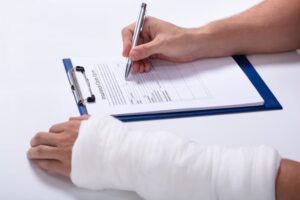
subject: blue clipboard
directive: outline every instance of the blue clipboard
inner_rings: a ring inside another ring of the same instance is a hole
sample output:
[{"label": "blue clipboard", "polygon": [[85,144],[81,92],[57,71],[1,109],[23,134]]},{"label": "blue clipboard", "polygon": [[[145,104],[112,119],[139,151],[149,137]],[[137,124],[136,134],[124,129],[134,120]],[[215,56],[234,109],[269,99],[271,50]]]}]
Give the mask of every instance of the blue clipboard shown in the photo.
[{"label": "blue clipboard", "polygon": [[[193,111],[185,111],[164,113],[152,114],[135,115],[115,116],[115,117],[124,122],[129,121],[149,120],[162,119],[172,118],[187,117],[207,115],[225,114],[246,112],[259,111],[275,110],[282,109],[282,106],[262,79],[249,61],[245,56],[242,55],[238,56],[233,56],[234,59],[238,64],[254,86],[264,100],[264,105],[247,107],[223,108]],[[75,100],[79,110],[80,115],[88,114],[88,110],[84,104],[78,104],[78,100],[73,87],[74,83],[72,81],[70,77],[70,72],[74,69],[70,58],[66,59],[63,59],[63,63],[74,95]]]}]

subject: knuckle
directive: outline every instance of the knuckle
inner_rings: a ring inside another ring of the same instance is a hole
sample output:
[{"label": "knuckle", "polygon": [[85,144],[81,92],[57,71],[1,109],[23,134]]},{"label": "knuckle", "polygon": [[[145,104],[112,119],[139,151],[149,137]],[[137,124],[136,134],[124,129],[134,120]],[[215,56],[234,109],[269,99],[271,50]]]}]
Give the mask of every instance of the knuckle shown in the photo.
[{"label": "knuckle", "polygon": [[80,125],[80,121],[76,120],[72,121],[70,121],[70,127],[73,128],[77,129]]},{"label": "knuckle", "polygon": [[32,138],[30,143],[32,147],[33,146],[36,145],[42,140],[43,136],[44,135],[40,132],[38,133]]},{"label": "knuckle", "polygon": [[40,156],[44,154],[44,148],[41,146],[37,146],[39,147],[36,147],[35,151],[37,156]]},{"label": "knuckle", "polygon": [[76,126],[78,124],[78,120],[72,120],[74,121],[70,121],[70,125],[72,126]]},{"label": "knuckle", "polygon": [[49,130],[50,132],[54,132],[56,125],[52,125]]},{"label": "knuckle", "polygon": [[45,133],[40,132],[36,134],[35,139],[38,141],[40,141],[42,138],[43,140],[44,134]]},{"label": "knuckle", "polygon": [[125,28],[122,28],[121,33],[124,35],[127,31],[127,27],[123,27]]}]

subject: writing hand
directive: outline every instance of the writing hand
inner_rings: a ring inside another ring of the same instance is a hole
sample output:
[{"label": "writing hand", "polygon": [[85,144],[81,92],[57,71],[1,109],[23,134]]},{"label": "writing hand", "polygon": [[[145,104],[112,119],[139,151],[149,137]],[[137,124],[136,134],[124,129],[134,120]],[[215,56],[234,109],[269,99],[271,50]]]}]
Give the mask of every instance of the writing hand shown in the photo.
[{"label": "writing hand", "polygon": [[136,73],[137,72],[147,72],[152,68],[148,58],[157,58],[171,61],[180,62],[185,62],[194,60],[198,58],[199,54],[198,50],[200,45],[195,42],[197,38],[196,37],[198,34],[197,29],[190,29],[182,28],[167,22],[157,19],[153,17],[146,17],[145,19],[144,26],[139,39],[138,45],[131,50],[131,43],[135,26],[135,22],[126,27],[122,30],[123,48],[123,56],[128,57],[133,61],[132,71]]}]

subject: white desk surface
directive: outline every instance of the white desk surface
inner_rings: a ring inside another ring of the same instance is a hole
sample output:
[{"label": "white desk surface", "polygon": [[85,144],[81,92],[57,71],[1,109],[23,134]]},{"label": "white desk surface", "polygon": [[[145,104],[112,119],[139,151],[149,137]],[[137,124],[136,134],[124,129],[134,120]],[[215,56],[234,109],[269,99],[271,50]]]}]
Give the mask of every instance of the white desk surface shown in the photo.
[{"label": "white desk surface", "polygon": [[[37,131],[46,130],[54,123],[64,121],[70,116],[76,116],[78,112],[73,100],[61,60],[63,57],[121,55],[122,44],[120,30],[126,25],[136,19],[141,1],[132,0],[128,1],[106,0],[30,0],[24,1],[12,0],[8,1],[0,0],[0,103],[1,107],[0,124],[1,129],[0,156],[0,199],[88,199],[140,199],[135,193],[118,191],[93,192],[77,188],[71,184],[69,180],[49,174],[39,169],[27,160],[26,155],[30,139]],[[250,60],[270,88],[282,104],[285,109],[278,111],[259,112],[151,121],[128,123],[131,127],[156,130],[163,129],[187,137],[204,145],[246,146],[263,144],[275,146],[284,157],[300,160],[300,121],[298,116],[300,112],[300,57],[294,52],[271,55],[249,56]],[[148,14],[187,27],[199,26],[213,20],[239,12],[260,1],[254,0],[239,1],[231,0],[226,1],[218,0],[202,1],[184,0],[162,0],[148,1]]]}]

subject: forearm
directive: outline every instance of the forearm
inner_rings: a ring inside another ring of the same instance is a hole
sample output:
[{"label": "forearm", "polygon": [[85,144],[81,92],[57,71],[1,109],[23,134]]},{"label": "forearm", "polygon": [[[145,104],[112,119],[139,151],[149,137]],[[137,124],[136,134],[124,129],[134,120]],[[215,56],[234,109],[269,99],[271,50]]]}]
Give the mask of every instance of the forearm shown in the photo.
[{"label": "forearm", "polygon": [[173,200],[190,199],[224,199],[275,200],[275,182],[280,159],[277,152],[273,149],[268,147],[246,148],[231,149],[214,146],[206,147],[165,132],[151,132],[130,130],[122,123],[117,120],[107,116],[93,117],[81,125],[79,136],[73,149],[72,162],[72,171],[71,175],[73,182],[79,186],[94,189],[102,189],[109,188],[135,191],[143,197],[150,200],[155,199]]},{"label": "forearm", "polygon": [[300,196],[300,163],[294,161],[283,159],[281,163],[277,177],[276,184],[276,200],[298,200]]},{"label": "forearm", "polygon": [[[261,3],[241,13],[228,18],[213,22],[196,30],[200,33],[198,37],[198,43],[205,44],[205,49],[201,48],[199,53],[200,57],[212,57],[227,56],[239,54],[270,53],[294,50],[300,47],[300,0],[266,0]],[[205,36],[205,40],[203,42],[203,35]]]}]

